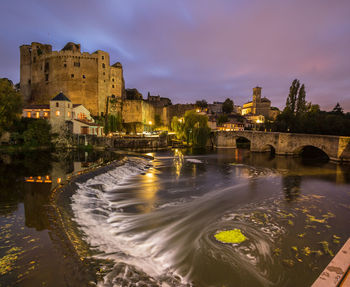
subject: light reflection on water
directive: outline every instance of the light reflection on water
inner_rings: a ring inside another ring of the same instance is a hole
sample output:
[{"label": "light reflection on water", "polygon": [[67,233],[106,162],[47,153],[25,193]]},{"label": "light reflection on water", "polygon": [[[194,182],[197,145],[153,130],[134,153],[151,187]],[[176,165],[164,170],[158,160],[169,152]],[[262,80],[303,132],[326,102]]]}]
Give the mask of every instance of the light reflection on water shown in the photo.
[{"label": "light reflection on water", "polygon": [[[54,182],[60,177],[64,181],[72,171],[90,165],[74,156],[57,161],[43,156],[33,156],[31,160],[14,158],[11,163],[0,164],[1,173],[0,186],[0,222],[1,226],[0,243],[0,272],[5,272],[0,281],[2,285],[37,286],[44,284],[51,286],[63,286],[67,280],[74,286],[95,280],[96,272],[103,277],[98,284],[106,286],[123,286],[138,282],[150,286],[165,284],[172,286],[190,285],[203,286],[309,286],[332,258],[325,246],[326,241],[330,251],[335,254],[350,235],[347,225],[350,217],[350,176],[349,167],[325,163],[313,163],[294,158],[272,157],[267,154],[253,154],[243,150],[219,150],[214,153],[196,154],[178,149],[171,152],[152,153],[155,159],[129,159],[129,164],[100,175],[93,175],[81,181],[74,191],[62,194],[62,218],[57,218],[50,208],[51,186],[24,183],[23,177],[49,175]],[[215,240],[214,235],[217,231],[240,228],[249,240],[239,245],[224,244]],[[62,235],[61,220],[65,225],[69,240]],[[70,198],[73,194],[73,206],[70,210]],[[106,258],[112,261],[99,261]],[[91,245],[89,250],[85,242]]]},{"label": "light reflection on water", "polygon": [[[192,284],[196,286],[281,286],[309,286],[331,259],[331,255],[324,246],[324,241],[335,253],[350,234],[344,224],[350,217],[349,210],[343,210],[341,204],[349,204],[350,197],[347,184],[335,184],[349,182],[348,168],[325,163],[322,167],[306,165],[301,160],[286,158],[273,158],[267,155],[248,154],[239,150],[231,151],[227,150],[212,154],[194,156],[175,150],[173,155],[157,153],[150,169],[146,160],[130,159],[128,164],[114,170],[107,175],[97,176],[80,185],[73,198],[73,208],[77,222],[85,233],[85,238],[95,249],[99,258],[114,260],[114,267],[108,270],[101,286],[124,285],[137,280],[146,284],[166,284],[173,286]],[[217,242],[213,236],[217,231],[240,228],[248,240],[238,246]],[[93,212],[96,208],[108,211],[102,216],[94,217]],[[96,198],[86,197],[87,191],[98,194]],[[94,191],[94,185],[100,187]]]}]

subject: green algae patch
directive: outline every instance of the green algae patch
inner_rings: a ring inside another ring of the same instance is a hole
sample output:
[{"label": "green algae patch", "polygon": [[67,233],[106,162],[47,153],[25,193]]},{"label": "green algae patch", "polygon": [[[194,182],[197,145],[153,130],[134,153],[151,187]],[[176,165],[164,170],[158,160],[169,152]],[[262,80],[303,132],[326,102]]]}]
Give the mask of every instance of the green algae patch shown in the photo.
[{"label": "green algae patch", "polygon": [[246,238],[239,229],[234,229],[232,230],[228,230],[219,232],[214,235],[215,238],[219,241],[223,243],[232,243],[236,244],[244,242],[246,239]]}]

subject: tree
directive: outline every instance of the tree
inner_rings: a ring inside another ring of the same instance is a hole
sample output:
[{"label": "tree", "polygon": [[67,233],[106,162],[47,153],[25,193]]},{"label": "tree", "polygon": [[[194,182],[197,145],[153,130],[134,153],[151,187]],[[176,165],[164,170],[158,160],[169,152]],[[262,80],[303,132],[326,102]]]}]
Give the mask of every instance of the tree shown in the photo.
[{"label": "tree", "polygon": [[3,77],[0,81],[0,136],[2,132],[11,129],[12,126],[15,120],[18,119],[22,111],[22,103],[20,94],[16,91],[11,81]]},{"label": "tree", "polygon": [[202,109],[207,108],[208,106],[208,104],[206,100],[204,98],[203,100],[199,100],[195,102],[196,106]]},{"label": "tree", "polygon": [[303,84],[300,89],[298,94],[296,106],[296,113],[297,115],[301,115],[305,113],[307,109],[306,100],[305,101],[306,95],[305,88],[304,84]]},{"label": "tree", "polygon": [[176,134],[177,138],[185,140],[189,144],[193,144],[194,147],[205,147],[210,134],[210,129],[208,126],[208,119],[205,115],[201,115],[192,110],[186,112],[183,120],[176,117],[173,117],[171,125],[172,129]]},{"label": "tree", "polygon": [[226,115],[219,115],[219,117],[217,119],[217,125],[219,126],[228,121],[228,116]]},{"label": "tree", "polygon": [[196,147],[205,147],[208,138],[210,133],[210,129],[208,126],[208,119],[205,115],[201,115],[191,110],[190,111],[186,111],[184,118],[184,132],[185,138],[188,144],[192,144]]},{"label": "tree", "polygon": [[24,141],[26,145],[35,146],[46,146],[50,144],[51,142],[51,127],[47,120],[43,119],[36,119],[38,120],[34,120],[28,124],[28,126],[27,130],[23,133]]},{"label": "tree", "polygon": [[222,106],[222,109],[223,113],[227,114],[231,114],[233,112],[234,106],[233,101],[231,99],[227,98],[224,102]]},{"label": "tree", "polygon": [[293,113],[295,113],[296,109],[296,104],[298,92],[300,85],[300,84],[299,80],[295,79],[292,83],[289,94],[286,101],[286,106],[285,108],[290,110]]},{"label": "tree", "polygon": [[338,115],[342,115],[344,114],[343,109],[340,105],[338,101],[336,105],[331,112],[332,113]]},{"label": "tree", "polygon": [[183,120],[178,118],[179,117],[174,116],[172,119],[171,125],[171,129],[175,132],[177,138],[180,139],[184,139],[184,125]]}]

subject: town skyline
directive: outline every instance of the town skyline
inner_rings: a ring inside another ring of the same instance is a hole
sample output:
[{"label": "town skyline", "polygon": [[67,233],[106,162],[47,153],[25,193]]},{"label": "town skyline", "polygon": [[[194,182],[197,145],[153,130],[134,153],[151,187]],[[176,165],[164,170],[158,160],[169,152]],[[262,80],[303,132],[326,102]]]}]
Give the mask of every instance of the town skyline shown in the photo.
[{"label": "town skyline", "polygon": [[[78,1],[73,4],[63,1],[55,6],[41,1],[35,1],[29,5],[24,0],[4,3],[0,22],[10,28],[1,32],[1,38],[5,40],[1,46],[1,62],[0,73],[15,83],[19,82],[19,46],[33,42],[51,44],[54,50],[61,50],[67,42],[71,41],[82,45],[82,50],[91,53],[99,49],[108,52],[111,57],[111,63],[118,61],[123,64],[126,88],[136,88],[146,97],[148,90],[152,94],[170,98],[175,103],[184,103],[204,99],[209,102],[221,101],[231,97],[238,106],[250,100],[253,86],[263,87],[262,95],[269,98],[275,106],[283,109],[291,81],[296,78],[306,85],[307,101],[320,105],[322,109],[331,110],[338,101],[346,112],[350,110],[349,60],[346,54],[350,47],[349,40],[345,36],[350,26],[350,21],[347,16],[350,10],[350,5],[344,1],[339,2],[337,7],[331,7],[330,3],[313,1],[303,5],[298,1],[289,2],[286,6],[270,0],[269,5],[255,3],[254,7],[239,1],[232,4],[221,2],[217,4],[193,2],[189,4],[181,2],[166,5],[158,1],[152,1],[146,6],[142,3],[103,2],[100,6],[93,1]],[[38,9],[43,12],[41,17],[34,17]],[[273,13],[274,8],[280,13]]]}]

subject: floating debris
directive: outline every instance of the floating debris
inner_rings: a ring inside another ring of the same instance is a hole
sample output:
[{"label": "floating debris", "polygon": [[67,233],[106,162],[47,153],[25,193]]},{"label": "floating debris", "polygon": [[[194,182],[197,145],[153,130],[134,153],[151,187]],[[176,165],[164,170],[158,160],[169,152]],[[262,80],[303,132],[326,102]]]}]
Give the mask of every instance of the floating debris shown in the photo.
[{"label": "floating debris", "polygon": [[222,231],[214,235],[217,240],[224,243],[234,243],[236,244],[244,242],[246,239],[246,238],[239,229],[232,229],[234,230],[230,230]]},{"label": "floating debris", "polygon": [[302,238],[307,234],[305,233],[300,233],[302,234],[297,234],[298,238]]},{"label": "floating debris", "polygon": [[303,254],[306,254],[304,255],[309,256],[311,254],[311,250],[310,247],[304,247],[302,250]]},{"label": "floating debris", "polygon": [[282,261],[285,266],[292,268],[295,264],[294,260],[290,259],[285,259]]},{"label": "floating debris", "polygon": [[319,243],[322,245],[325,255],[326,254],[328,254],[333,257],[334,256],[334,252],[333,254],[332,250],[329,249],[329,243],[327,241],[323,241]]},{"label": "floating debris", "polygon": [[273,250],[273,254],[276,256],[280,256],[280,255],[282,251],[280,248],[277,248]]},{"label": "floating debris", "polygon": [[307,221],[312,222],[325,223],[326,219],[327,218],[322,219],[318,219],[311,215],[307,214],[308,219],[307,220]]}]

